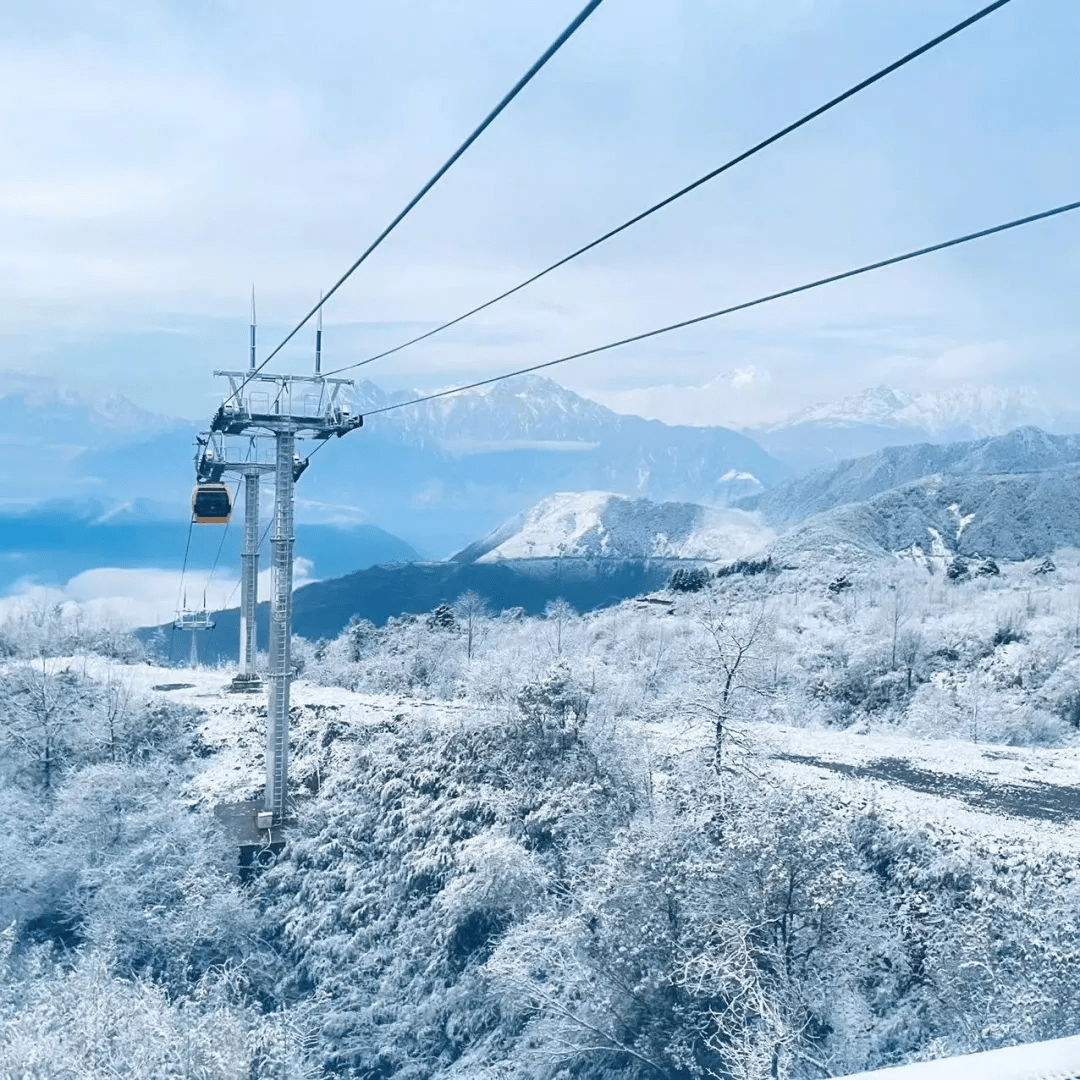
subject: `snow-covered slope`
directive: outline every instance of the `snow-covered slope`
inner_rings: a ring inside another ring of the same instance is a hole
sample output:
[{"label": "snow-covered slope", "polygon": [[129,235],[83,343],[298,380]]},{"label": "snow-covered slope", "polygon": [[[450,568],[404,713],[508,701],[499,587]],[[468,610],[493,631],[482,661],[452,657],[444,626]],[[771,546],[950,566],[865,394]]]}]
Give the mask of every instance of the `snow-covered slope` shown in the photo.
[{"label": "snow-covered slope", "polygon": [[1075,546],[1080,538],[1080,464],[1034,473],[932,476],[888,490],[866,501],[839,506],[811,517],[783,535],[774,548],[779,561],[799,564],[832,556],[846,561],[904,554],[922,562],[931,559],[946,563],[956,556],[987,556],[1008,560],[1023,560],[1051,554],[1057,548]]},{"label": "snow-covered slope", "polygon": [[690,503],[657,503],[644,499],[632,499],[605,492],[560,493],[543,501],[453,557],[460,562],[493,562],[501,560],[546,558],[629,559],[654,558],[704,560],[727,560],[741,558],[761,550],[773,537],[754,513],[731,509],[710,508]]},{"label": "snow-covered slope", "polygon": [[836,402],[812,406],[778,423],[749,432],[770,453],[799,471],[869,453],[884,447],[927,442],[943,443],[1001,435],[1021,425],[1067,428],[1076,417],[1054,415],[1030,393],[983,386],[961,386],[948,391],[908,394],[886,387],[876,387]]},{"label": "snow-covered slope", "polygon": [[1017,429],[1007,435],[945,445],[924,444],[907,447],[892,447],[830,467],[824,467],[781,484],[759,496],[740,502],[744,508],[760,510],[768,524],[779,529],[836,506],[862,502],[899,486],[933,475],[970,476],[1037,473],[1080,462],[1080,436],[1053,436],[1035,427]]}]

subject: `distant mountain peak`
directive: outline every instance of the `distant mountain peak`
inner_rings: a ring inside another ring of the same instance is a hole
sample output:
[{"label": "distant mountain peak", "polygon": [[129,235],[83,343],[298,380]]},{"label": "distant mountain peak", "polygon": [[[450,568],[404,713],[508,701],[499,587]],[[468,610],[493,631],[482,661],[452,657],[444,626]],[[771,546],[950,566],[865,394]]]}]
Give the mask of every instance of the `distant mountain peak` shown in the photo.
[{"label": "distant mountain peak", "polygon": [[732,560],[758,552],[773,538],[755,514],[737,510],[704,507],[696,504],[635,499],[602,491],[563,492],[544,499],[453,557],[462,563],[528,559],[655,559]]},{"label": "distant mountain peak", "polygon": [[1060,428],[1071,422],[1064,413],[1055,419],[1033,391],[967,384],[940,391],[907,392],[882,385],[869,388],[836,401],[810,406],[780,422],[748,433],[772,455],[799,471],[862,456],[889,446],[965,441],[1001,435],[1023,426]]},{"label": "distant mountain peak", "polygon": [[1032,391],[966,384],[946,390],[909,393],[883,385],[865,389],[838,401],[815,404],[763,429],[770,432],[807,424],[844,425],[853,424],[918,429],[931,437],[947,435],[970,438],[1002,434],[1020,425],[1047,425],[1050,421],[1049,414]]},{"label": "distant mountain peak", "polygon": [[38,412],[43,416],[50,410],[61,410],[67,415],[77,413],[85,424],[112,433],[143,433],[165,430],[182,425],[186,421],[145,410],[115,391],[74,388],[60,384],[51,379],[18,372],[2,372],[0,376],[0,400],[12,404],[15,399],[29,412]]}]

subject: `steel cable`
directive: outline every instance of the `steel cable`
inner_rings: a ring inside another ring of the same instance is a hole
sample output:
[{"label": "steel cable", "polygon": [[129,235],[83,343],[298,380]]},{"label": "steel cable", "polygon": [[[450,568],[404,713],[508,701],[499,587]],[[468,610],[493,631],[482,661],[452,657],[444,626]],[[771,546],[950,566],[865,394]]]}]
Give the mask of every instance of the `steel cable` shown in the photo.
[{"label": "steel cable", "polygon": [[258,372],[262,370],[307,323],[416,206],[572,36],[596,9],[603,0],[590,0],[576,17],[427,182],[333,285],[318,302],[261,363],[257,365],[225,400],[225,405],[237,395]]},{"label": "steel cable", "polygon": [[711,171],[504,292],[452,319],[405,342],[367,358],[328,372],[328,377],[363,366],[403,350],[454,326],[511,296],[661,210],[794,132],[1003,7],[1012,0],[996,0],[987,6],[853,86]]},{"label": "steel cable", "polygon": [[364,414],[366,418],[486,386],[511,378],[546,369],[574,360],[590,356],[752,308],[901,263],[1079,209],[1080,200],[885,259],[714,311],[548,361],[520,368],[510,372],[378,408]]}]

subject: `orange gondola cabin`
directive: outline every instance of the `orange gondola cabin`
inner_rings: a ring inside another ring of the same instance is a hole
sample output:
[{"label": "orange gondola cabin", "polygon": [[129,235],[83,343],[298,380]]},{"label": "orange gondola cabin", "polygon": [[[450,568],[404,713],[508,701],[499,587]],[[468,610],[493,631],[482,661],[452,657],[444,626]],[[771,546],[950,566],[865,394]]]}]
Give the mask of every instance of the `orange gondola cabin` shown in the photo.
[{"label": "orange gondola cabin", "polygon": [[232,497],[227,485],[220,483],[199,483],[194,489],[192,495],[192,514],[194,522],[202,524],[227,524],[230,518],[232,509]]}]

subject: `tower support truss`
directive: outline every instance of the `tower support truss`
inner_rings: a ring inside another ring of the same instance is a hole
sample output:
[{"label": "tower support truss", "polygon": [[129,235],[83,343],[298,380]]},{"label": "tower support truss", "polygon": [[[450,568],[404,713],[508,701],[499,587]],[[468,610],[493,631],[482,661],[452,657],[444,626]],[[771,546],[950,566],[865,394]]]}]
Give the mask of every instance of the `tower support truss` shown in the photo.
[{"label": "tower support truss", "polygon": [[[297,438],[302,433],[318,441],[346,434],[363,425],[363,417],[351,413],[340,391],[352,381],[320,376],[257,374],[250,372],[215,372],[229,379],[231,393],[212,420],[210,431],[200,436],[196,467],[200,479],[231,470],[245,477],[245,520],[241,606],[241,669],[238,680],[250,675],[258,679],[254,666],[258,560],[258,474],[272,470],[274,478],[274,528],[271,546],[271,604],[268,649],[268,716],[267,721],[265,810],[257,816],[260,828],[282,825],[287,816],[290,686],[293,675],[291,654],[294,539],[294,487],[308,463],[297,455]],[[258,435],[272,435],[275,441],[274,463],[229,461],[224,446],[227,437]]]}]

